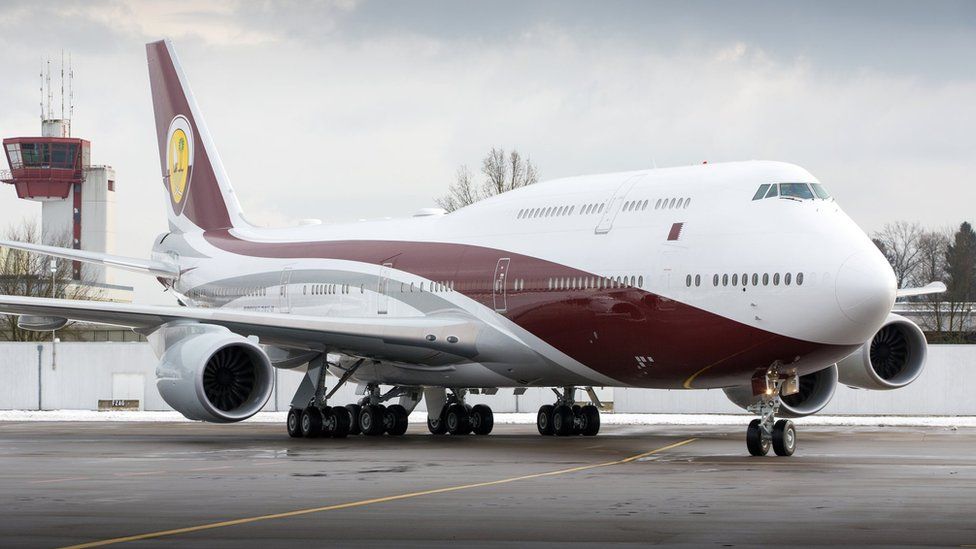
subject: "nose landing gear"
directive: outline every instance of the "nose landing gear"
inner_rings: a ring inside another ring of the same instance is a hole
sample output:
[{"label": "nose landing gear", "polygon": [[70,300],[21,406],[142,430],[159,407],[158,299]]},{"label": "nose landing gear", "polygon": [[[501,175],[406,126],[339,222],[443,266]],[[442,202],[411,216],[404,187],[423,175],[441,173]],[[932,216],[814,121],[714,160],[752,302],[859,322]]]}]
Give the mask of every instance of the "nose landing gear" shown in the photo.
[{"label": "nose landing gear", "polygon": [[779,374],[775,365],[764,374],[753,378],[753,389],[755,393],[757,389],[759,400],[747,409],[751,412],[757,414],[761,417],[752,420],[747,429],[746,437],[747,449],[752,456],[766,456],[771,446],[777,456],[791,456],[795,452],[797,440],[795,427],[791,421],[784,419],[776,420],[775,416],[781,404],[781,397],[798,392],[798,378],[796,374]]}]

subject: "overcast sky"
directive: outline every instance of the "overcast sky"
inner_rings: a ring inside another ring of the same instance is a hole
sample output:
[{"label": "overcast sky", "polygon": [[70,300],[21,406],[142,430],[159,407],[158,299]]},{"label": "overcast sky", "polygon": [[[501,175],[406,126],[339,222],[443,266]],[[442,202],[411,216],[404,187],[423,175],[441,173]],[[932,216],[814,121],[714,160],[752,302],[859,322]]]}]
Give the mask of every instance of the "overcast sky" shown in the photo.
[{"label": "overcast sky", "polygon": [[[772,159],[801,164],[826,184],[847,212],[868,232],[900,218],[940,227],[976,217],[976,2],[470,2],[169,2],[6,2],[0,5],[0,49],[3,53],[3,84],[0,88],[0,136],[39,134],[38,73],[43,59],[71,51],[75,73],[74,135],[92,140],[93,161],[117,168],[119,254],[146,256],[152,237],[166,229],[144,44],[162,37],[172,38],[246,214],[257,222],[280,226],[305,217],[334,221],[411,214],[444,192],[459,165],[476,166],[490,147],[517,148],[532,158],[543,178],[729,160]],[[17,200],[12,187],[0,189],[0,219],[9,221],[39,215],[39,205]],[[162,298],[152,280],[121,273],[119,281],[137,285],[139,300],[159,302]]]}]

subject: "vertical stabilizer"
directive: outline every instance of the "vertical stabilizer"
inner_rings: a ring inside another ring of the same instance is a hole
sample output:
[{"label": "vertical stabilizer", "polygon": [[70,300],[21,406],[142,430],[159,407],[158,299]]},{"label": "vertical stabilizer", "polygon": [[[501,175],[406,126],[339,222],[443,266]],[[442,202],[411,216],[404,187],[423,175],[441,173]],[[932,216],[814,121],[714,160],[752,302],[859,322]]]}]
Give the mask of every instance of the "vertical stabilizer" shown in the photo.
[{"label": "vertical stabilizer", "polygon": [[168,39],[147,44],[147,55],[163,183],[169,201],[167,212],[171,230],[183,232],[226,229],[246,225],[242,217],[240,207],[172,45]]}]

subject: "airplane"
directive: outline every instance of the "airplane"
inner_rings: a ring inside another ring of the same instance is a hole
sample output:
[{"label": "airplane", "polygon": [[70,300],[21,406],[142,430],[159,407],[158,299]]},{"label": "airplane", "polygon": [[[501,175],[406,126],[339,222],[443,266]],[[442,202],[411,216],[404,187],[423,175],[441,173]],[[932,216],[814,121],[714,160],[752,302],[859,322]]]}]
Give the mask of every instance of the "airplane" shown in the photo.
[{"label": "airplane", "polygon": [[[495,422],[491,407],[465,403],[472,391],[493,395],[500,388],[551,387],[556,397],[537,411],[537,428],[540,435],[595,436],[600,430],[600,405],[594,386],[692,390],[721,388],[734,404],[758,416],[747,427],[746,446],[751,455],[793,455],[797,430],[789,419],[816,413],[829,402],[838,384],[873,390],[899,389],[917,379],[926,361],[926,339],[914,322],[890,313],[897,297],[945,291],[939,281],[921,288],[898,289],[888,261],[811,173],[793,164],[768,161],[716,163],[565,178],[538,183],[504,193],[451,212],[427,208],[408,218],[280,228],[260,228],[246,220],[170,40],[147,43],[147,56],[169,230],[155,239],[150,260],[3,240],[2,246],[151,275],[179,299],[179,307],[0,295],[0,313],[20,315],[20,325],[45,330],[74,320],[127,327],[147,336],[159,360],[156,386],[167,403],[190,420],[237,423],[259,412],[272,394],[275,367],[305,371],[286,420],[291,437],[399,436],[406,432],[408,414],[424,398],[432,435],[489,435]],[[336,389],[346,383],[358,383],[360,401],[344,406],[331,406]],[[590,403],[575,401],[578,387],[586,390]],[[327,388],[326,371],[338,378]]]}]

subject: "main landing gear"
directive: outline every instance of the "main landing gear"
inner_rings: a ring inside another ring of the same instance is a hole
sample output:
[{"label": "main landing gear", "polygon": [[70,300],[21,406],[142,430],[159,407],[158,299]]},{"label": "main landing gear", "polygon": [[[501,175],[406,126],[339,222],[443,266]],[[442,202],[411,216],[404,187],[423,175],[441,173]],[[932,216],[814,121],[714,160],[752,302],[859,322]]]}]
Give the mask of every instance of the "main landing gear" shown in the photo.
[{"label": "main landing gear", "polygon": [[761,417],[751,421],[747,429],[746,442],[749,453],[754,456],[766,456],[771,446],[777,456],[791,456],[795,452],[797,441],[795,427],[791,421],[785,419],[775,420],[781,401],[781,391],[784,396],[798,392],[798,379],[796,374],[790,375],[779,374],[776,367],[772,367],[764,374],[753,379],[754,390],[759,389],[759,400],[747,409]]},{"label": "main landing gear", "polygon": [[345,406],[327,406],[326,402],[349,377],[361,361],[348,370],[331,392],[325,393],[325,371],[324,362],[320,357],[309,364],[308,373],[297,390],[287,417],[287,433],[294,438],[344,438],[351,435],[379,436],[385,434],[400,436],[407,432],[409,410],[400,403],[386,406],[381,403],[399,397],[405,397],[400,401],[416,404],[420,397],[411,398],[412,393],[420,394],[414,389],[396,387],[381,395],[378,385],[372,384],[366,385],[366,396],[358,403]]},{"label": "main landing gear", "polygon": [[597,406],[590,404],[583,406],[576,404],[574,399],[575,387],[564,387],[562,393],[553,388],[558,400],[552,405],[544,405],[540,407],[537,416],[537,429],[541,435],[571,436],[575,435],[594,436],[600,431],[600,412]]},{"label": "main landing gear", "polygon": [[[451,389],[451,396],[446,397],[440,413],[432,417],[428,417],[427,423],[430,433],[436,435],[450,434],[455,435],[465,435],[473,433],[477,435],[486,435],[491,433],[494,424],[493,411],[487,405],[479,404],[472,406],[465,403],[464,398],[466,393],[465,389]],[[428,407],[433,406],[432,399],[428,398]]]}]

